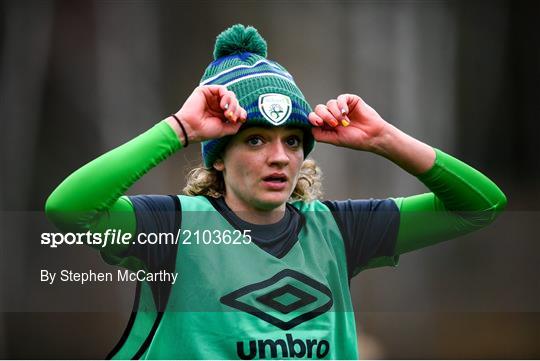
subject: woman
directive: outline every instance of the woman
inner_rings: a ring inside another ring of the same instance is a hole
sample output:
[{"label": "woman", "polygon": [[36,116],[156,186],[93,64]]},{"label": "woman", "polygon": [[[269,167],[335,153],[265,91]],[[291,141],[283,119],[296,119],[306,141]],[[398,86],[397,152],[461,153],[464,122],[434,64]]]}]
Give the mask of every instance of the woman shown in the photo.
[{"label": "woman", "polygon": [[[176,279],[153,276],[138,283],[136,305],[126,333],[110,356],[116,358],[220,359],[299,358],[354,359],[358,358],[354,317],[348,281],[365,268],[397,264],[398,255],[473,231],[490,223],[506,205],[505,195],[487,177],[456,159],[417,140],[389,124],[356,95],[343,94],[312,110],[286,69],[266,58],[266,44],[254,28],[235,25],[217,37],[213,62],[208,66],[200,84],[177,112],[138,137],[91,162],[72,174],[50,195],[46,207],[48,217],[61,229],[100,232],[114,228],[137,236],[156,232],[180,234],[180,244],[149,245],[141,243],[110,245],[100,251],[107,262],[135,270],[145,270],[148,275],[178,274]],[[423,182],[433,192],[405,198],[378,200],[319,201],[319,171],[313,161],[305,159],[316,141],[382,155]],[[121,196],[142,174],[178,150],[201,141],[204,166],[191,172],[184,195],[180,196]]]}]

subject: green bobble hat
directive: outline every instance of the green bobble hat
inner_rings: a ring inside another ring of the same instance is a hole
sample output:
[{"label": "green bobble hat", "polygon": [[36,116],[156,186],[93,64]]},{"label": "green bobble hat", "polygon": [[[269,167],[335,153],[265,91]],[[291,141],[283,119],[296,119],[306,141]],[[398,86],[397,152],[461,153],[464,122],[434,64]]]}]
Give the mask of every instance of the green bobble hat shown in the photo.
[{"label": "green bobble hat", "polygon": [[[247,121],[242,125],[241,129],[252,126],[274,127],[291,126],[305,128],[304,145],[304,158],[310,153],[314,146],[314,139],[311,133],[311,125],[308,120],[308,115],[311,111],[311,107],[287,70],[276,62],[267,59],[267,46],[265,41],[254,27],[237,24],[224,31],[217,37],[214,50],[214,61],[207,67],[199,85],[208,85],[213,84],[222,85],[234,92],[240,104],[247,112]],[[209,140],[202,142],[202,154],[205,167],[210,168],[233,136],[226,136],[221,138]]]}]

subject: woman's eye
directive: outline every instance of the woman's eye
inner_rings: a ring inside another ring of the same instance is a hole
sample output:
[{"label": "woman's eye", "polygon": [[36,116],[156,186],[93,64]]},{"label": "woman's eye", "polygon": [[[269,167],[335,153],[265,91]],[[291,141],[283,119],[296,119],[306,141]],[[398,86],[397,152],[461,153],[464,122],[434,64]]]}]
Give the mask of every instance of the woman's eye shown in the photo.
[{"label": "woman's eye", "polygon": [[258,136],[252,136],[247,139],[247,143],[252,146],[257,146],[262,144],[262,138]]},{"label": "woman's eye", "polygon": [[286,144],[292,147],[297,147],[300,145],[301,141],[299,137],[297,136],[292,136],[288,138],[287,137]]}]

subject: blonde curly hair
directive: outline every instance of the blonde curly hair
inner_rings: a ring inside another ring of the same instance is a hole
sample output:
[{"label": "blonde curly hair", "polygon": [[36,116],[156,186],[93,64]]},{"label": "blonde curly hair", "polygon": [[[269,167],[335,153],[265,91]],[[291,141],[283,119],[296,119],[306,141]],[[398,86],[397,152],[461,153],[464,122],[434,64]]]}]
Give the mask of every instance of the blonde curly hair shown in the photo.
[{"label": "blonde curly hair", "polygon": [[[187,183],[183,190],[184,194],[194,196],[201,195],[205,195],[217,198],[225,195],[225,185],[222,172],[212,168],[208,169],[201,165],[191,170],[187,175]],[[305,202],[309,202],[318,199],[322,198],[322,172],[314,160],[308,158],[303,163],[300,170],[297,183],[290,197],[289,201],[295,201],[300,200]]]}]

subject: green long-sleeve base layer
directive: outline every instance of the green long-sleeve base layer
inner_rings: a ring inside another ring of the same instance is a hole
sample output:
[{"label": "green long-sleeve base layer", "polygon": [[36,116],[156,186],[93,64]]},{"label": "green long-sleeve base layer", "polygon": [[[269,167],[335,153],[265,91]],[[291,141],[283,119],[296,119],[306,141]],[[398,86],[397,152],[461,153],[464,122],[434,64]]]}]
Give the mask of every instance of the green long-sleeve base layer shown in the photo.
[{"label": "green long-sleeve base layer", "polygon": [[[134,234],[136,229],[136,221],[133,207],[128,198],[122,195],[127,189],[153,167],[181,148],[178,137],[166,122],[162,121],[141,135],[101,156],[73,173],[58,186],[46,201],[46,213],[49,218],[60,230],[74,232],[82,231],[103,232],[107,229],[117,229]],[[506,198],[502,191],[488,178],[478,171],[448,154],[436,149],[436,158],[433,168],[417,177],[432,192],[413,196],[394,199],[400,211],[400,221],[395,253],[397,255],[431,245],[472,231],[491,223],[506,204]],[[129,245],[115,245],[109,246],[106,252],[109,256],[122,253]],[[116,264],[127,265],[117,259]]]}]

